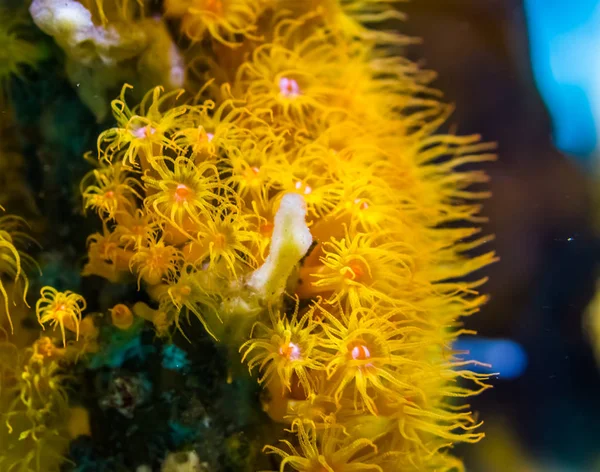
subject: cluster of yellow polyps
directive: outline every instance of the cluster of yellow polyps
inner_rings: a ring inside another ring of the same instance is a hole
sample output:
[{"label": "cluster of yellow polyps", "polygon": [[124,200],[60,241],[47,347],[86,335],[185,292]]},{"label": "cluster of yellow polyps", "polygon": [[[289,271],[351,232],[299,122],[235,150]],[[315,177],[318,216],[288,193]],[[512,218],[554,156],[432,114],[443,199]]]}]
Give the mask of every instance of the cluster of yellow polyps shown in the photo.
[{"label": "cluster of yellow polyps", "polygon": [[[464,277],[495,260],[491,252],[473,258],[469,252],[489,238],[477,238],[480,206],[474,202],[488,194],[469,190],[471,185],[487,181],[484,173],[459,167],[493,158],[477,137],[435,134],[451,112],[428,86],[431,76],[409,61],[387,54],[387,45],[404,41],[392,33],[372,33],[360,25],[360,18],[375,20],[397,16],[384,2],[372,1],[363,12],[351,2],[325,2],[299,19],[288,19],[282,11],[275,11],[234,49],[225,33],[247,33],[246,25],[205,27],[221,43],[205,61],[214,78],[229,77],[229,84],[210,81],[190,100],[179,92],[150,91],[141,104],[130,109],[124,91],[111,105],[118,125],[99,136],[95,167],[81,182],[85,208],[95,210],[103,221],[103,231],[89,237],[89,260],[84,271],[116,282],[133,275],[154,301],[153,307],[138,302],[133,312],[153,321],[161,334],[195,314],[212,336],[240,345],[245,359],[270,393],[264,407],[274,421],[290,424],[300,448],[287,441],[285,450],[268,445],[267,450],[282,457],[281,467],[303,471],[340,470],[449,470],[463,466],[446,451],[457,441],[477,442],[482,436],[467,406],[449,401],[485,390],[484,376],[473,374],[452,349],[452,342],[462,333],[460,317],[476,312],[485,299],[476,292],[481,281],[465,282]],[[218,16],[229,2],[200,2]],[[190,15],[189,11],[172,2],[173,12]],[[258,14],[244,2],[243,17]],[[190,19],[189,33],[200,31]],[[463,378],[473,385],[458,385]],[[301,6],[288,2],[292,11]]]},{"label": "cluster of yellow polyps", "polygon": [[[26,329],[20,324],[30,312],[26,299],[29,283],[26,272],[38,266],[35,262],[22,248],[34,240],[21,230],[25,223],[19,218],[9,215],[0,217],[0,439],[0,471],[21,470],[25,472],[48,470],[58,470],[65,457],[69,442],[68,427],[73,411],[69,407],[65,382],[68,376],[65,368],[82,354],[93,350],[97,331],[90,316],[81,322],[81,309],[86,306],[82,297],[71,292],[59,292],[50,287],[44,287],[37,303],[37,316],[41,325],[60,326],[64,347],[59,349],[51,338]],[[65,327],[74,332],[79,342],[66,344]]]},{"label": "cluster of yellow polyps", "polygon": [[64,459],[69,442],[67,427],[69,412],[67,393],[64,384],[65,376],[58,360],[64,355],[63,350],[57,349],[49,338],[43,336],[26,349],[21,349],[4,339],[0,340],[0,424],[0,443],[3,447],[0,453],[0,470],[20,470],[27,471],[57,470]]}]

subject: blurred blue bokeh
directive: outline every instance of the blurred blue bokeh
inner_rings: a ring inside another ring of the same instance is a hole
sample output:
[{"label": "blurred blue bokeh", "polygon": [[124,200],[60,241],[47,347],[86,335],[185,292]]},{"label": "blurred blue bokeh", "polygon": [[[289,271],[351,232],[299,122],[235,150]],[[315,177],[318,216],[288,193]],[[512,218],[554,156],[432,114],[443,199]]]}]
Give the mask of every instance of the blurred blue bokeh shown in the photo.
[{"label": "blurred blue bokeh", "polygon": [[480,337],[462,337],[454,343],[454,350],[468,352],[468,354],[461,356],[464,360],[474,360],[490,366],[476,365],[469,367],[474,371],[482,373],[498,373],[500,380],[509,380],[519,377],[524,371],[527,365],[527,356],[522,346],[512,340],[504,339],[488,339]]},{"label": "blurred blue bokeh", "polygon": [[600,117],[600,30],[600,0],[524,0],[528,29],[532,67],[537,86],[551,116],[553,123],[553,136],[556,145],[561,151],[585,158],[590,156],[598,147],[598,133]]}]

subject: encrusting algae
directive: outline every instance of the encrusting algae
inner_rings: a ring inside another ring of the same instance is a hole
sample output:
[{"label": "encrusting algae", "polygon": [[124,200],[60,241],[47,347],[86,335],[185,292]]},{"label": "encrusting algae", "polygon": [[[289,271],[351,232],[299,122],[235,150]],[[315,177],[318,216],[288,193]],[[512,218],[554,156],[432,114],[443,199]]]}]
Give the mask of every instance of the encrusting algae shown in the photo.
[{"label": "encrusting algae", "polygon": [[[474,373],[452,345],[459,335],[474,333],[463,328],[461,318],[476,313],[487,298],[478,291],[485,279],[470,276],[497,259],[492,252],[472,253],[492,238],[479,235],[481,201],[489,194],[478,189],[488,178],[476,165],[494,159],[491,146],[480,142],[479,136],[458,136],[440,132],[452,110],[431,86],[433,75],[394,52],[414,40],[379,27],[402,16],[391,1],[316,0],[312,1],[168,0],[163,5],[164,16],[178,26],[187,45],[185,90],[168,85],[151,88],[138,105],[130,96],[132,86],[124,83],[110,107],[116,124],[102,133],[86,160],[94,166],[80,183],[84,211],[98,214],[102,229],[88,237],[84,276],[100,276],[114,284],[131,283],[146,294],[134,304],[118,303],[104,317],[128,344],[139,323],[152,322],[159,337],[171,338],[178,330],[194,345],[187,326],[197,320],[214,339],[231,347],[231,362],[237,362],[236,352],[264,389],[262,407],[273,422],[280,424],[281,442],[263,447],[280,471],[464,471],[461,460],[450,454],[454,443],[476,443],[485,435],[464,399],[488,389],[487,375]],[[103,348],[96,342],[101,315],[83,315],[87,300],[74,292],[44,286],[35,310],[40,325],[48,330],[13,362],[0,361],[2,404],[9,435],[18,422],[19,440],[9,442],[29,457],[26,470],[58,470],[39,466],[48,454],[63,457],[71,430],[90,432],[85,409],[70,405],[63,380],[72,365]],[[64,11],[86,16],[94,47],[84,59],[71,36],[84,23],[80,15],[70,23],[74,29],[59,39],[49,17],[61,6],[51,0],[33,0],[32,13],[66,51],[71,62],[85,60],[93,68],[100,59],[108,69],[138,61],[146,49],[104,49],[111,24],[122,48],[153,10],[145,1],[69,1]],[[1,292],[9,314],[8,280],[26,290],[28,280],[22,267],[27,257],[15,247],[14,231],[0,218]],[[145,381],[119,378],[120,385],[134,384],[143,390]],[[33,368],[41,381],[33,390],[28,375]],[[12,350],[9,335],[1,349]]]}]

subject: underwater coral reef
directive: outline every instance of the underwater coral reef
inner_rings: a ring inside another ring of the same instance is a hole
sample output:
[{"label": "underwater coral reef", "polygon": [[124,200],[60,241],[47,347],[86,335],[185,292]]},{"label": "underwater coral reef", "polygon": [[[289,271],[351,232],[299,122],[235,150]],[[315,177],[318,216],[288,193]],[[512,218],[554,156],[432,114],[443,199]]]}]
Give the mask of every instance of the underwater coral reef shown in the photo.
[{"label": "underwater coral reef", "polygon": [[7,41],[8,66],[0,71],[6,103],[0,165],[7,183],[0,190],[0,199],[8,213],[0,218],[0,323],[0,471],[244,470],[351,471],[464,470],[461,459],[451,453],[456,442],[477,443],[485,433],[465,399],[489,388],[488,374],[476,373],[453,344],[458,336],[475,334],[463,327],[461,319],[477,312],[487,297],[478,290],[486,280],[478,271],[497,259],[484,245],[492,238],[481,234],[481,201],[489,196],[480,163],[494,159],[493,148],[475,135],[459,136],[443,128],[452,111],[432,84],[436,75],[403,57],[404,49],[417,41],[397,32],[403,16],[393,0],[318,0],[34,0],[0,14],[0,46]]}]

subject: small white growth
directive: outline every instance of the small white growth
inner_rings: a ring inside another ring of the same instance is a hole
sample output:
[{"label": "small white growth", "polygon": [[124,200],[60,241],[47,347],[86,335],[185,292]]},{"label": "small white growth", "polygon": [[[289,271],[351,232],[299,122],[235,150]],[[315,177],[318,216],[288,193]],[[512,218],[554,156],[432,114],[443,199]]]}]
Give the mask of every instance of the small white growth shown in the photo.
[{"label": "small white growth", "polygon": [[34,0],[30,7],[30,13],[34,21],[39,28],[46,33],[52,36],[68,36],[76,34],[81,31],[94,29],[95,27],[92,21],[91,13],[81,4],[71,0],[64,0],[59,2],[50,0]]},{"label": "small white growth", "polygon": [[[76,86],[77,93],[82,101],[94,114],[98,120],[102,121],[110,111],[110,104],[115,88],[126,82],[131,83],[138,74],[137,69],[141,66],[130,61],[138,56],[147,48],[152,32],[147,32],[138,22],[130,21],[111,22],[107,25],[97,24],[90,10],[84,5],[92,2],[83,2],[71,0],[33,0],[29,8],[33,22],[45,33],[51,36],[66,54],[65,73],[70,82]],[[163,80],[158,83],[167,83]]]},{"label": "small white growth", "polygon": [[80,3],[72,0],[34,0],[29,9],[31,15],[34,22],[42,31],[51,36],[65,52],[68,58],[74,60],[80,65],[88,67],[109,66],[113,67],[121,60],[132,58],[140,53],[147,46],[147,34],[135,24],[112,24],[106,27],[94,24],[91,12]]},{"label": "small white growth", "polygon": [[305,220],[306,214],[306,205],[302,195],[289,193],[283,196],[278,210],[274,219],[274,224],[269,255],[262,266],[252,273],[247,285],[266,297],[278,297],[283,291],[289,277],[295,267],[305,255],[311,246],[312,242],[312,236]]}]

